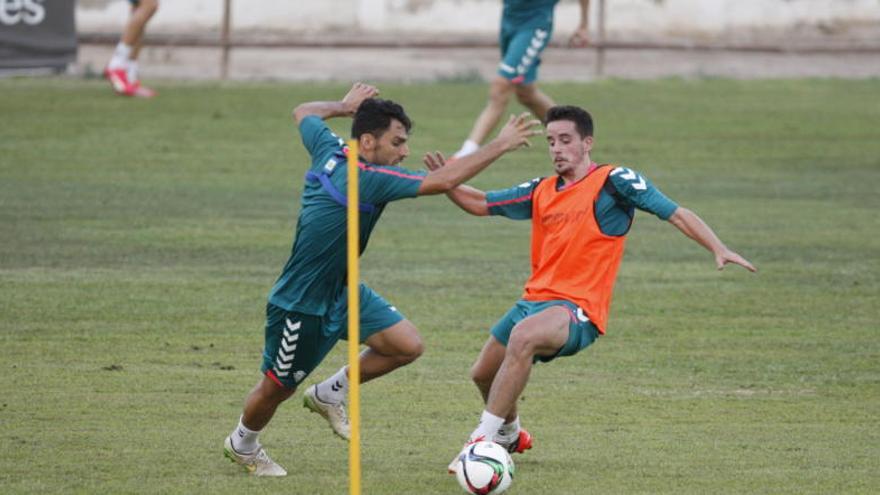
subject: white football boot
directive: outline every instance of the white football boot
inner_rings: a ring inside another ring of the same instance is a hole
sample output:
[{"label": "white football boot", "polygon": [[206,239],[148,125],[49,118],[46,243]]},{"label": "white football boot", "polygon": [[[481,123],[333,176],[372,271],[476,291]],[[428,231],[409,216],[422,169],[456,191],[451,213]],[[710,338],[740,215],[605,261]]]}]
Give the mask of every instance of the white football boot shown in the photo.
[{"label": "white football boot", "polygon": [[282,467],[273,461],[268,455],[265,449],[261,446],[254,452],[250,454],[243,454],[238,452],[233,448],[230,437],[227,437],[224,442],[224,456],[243,467],[250,474],[256,476],[271,476],[278,477],[287,475],[287,471]]},{"label": "white football boot", "polygon": [[346,440],[350,440],[350,425],[346,410],[343,403],[333,404],[326,403],[320,400],[316,395],[317,389],[317,385],[313,385],[305,391],[304,395],[303,406],[313,412],[317,413],[327,420],[334,432],[340,437]]}]

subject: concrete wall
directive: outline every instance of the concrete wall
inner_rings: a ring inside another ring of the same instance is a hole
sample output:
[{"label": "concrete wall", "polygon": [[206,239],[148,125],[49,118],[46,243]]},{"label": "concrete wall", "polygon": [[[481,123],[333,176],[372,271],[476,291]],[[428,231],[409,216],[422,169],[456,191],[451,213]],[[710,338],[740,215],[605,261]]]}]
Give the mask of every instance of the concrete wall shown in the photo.
[{"label": "concrete wall", "polygon": [[[233,29],[240,33],[320,36],[325,33],[342,36],[346,32],[374,35],[405,34],[423,36],[469,34],[492,36],[496,35],[502,0],[232,0]],[[880,0],[607,0],[607,29],[611,37],[630,36],[649,37],[729,35],[748,30],[787,30],[819,26],[880,25]],[[160,0],[160,11],[150,25],[150,33],[207,33],[219,30],[222,16],[223,0]],[[82,32],[118,32],[129,11],[128,0],[79,0],[77,6],[78,29]],[[569,33],[576,25],[579,8],[576,0],[562,0],[556,11],[557,33]],[[599,0],[591,0],[591,29],[595,29]]]}]

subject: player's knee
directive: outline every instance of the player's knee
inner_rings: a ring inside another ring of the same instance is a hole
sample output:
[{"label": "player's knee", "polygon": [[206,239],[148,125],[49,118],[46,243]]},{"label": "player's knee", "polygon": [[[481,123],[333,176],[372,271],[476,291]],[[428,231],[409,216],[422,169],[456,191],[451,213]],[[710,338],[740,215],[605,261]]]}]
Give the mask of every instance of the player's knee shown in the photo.
[{"label": "player's knee", "polygon": [[406,347],[401,351],[403,351],[399,358],[406,364],[411,363],[420,357],[424,351],[424,345],[419,335],[416,335],[414,340],[408,343]]},{"label": "player's knee", "polygon": [[505,358],[510,357],[516,359],[530,359],[534,356],[537,345],[535,339],[531,337],[530,333],[519,328],[515,328],[511,334],[507,347]]},{"label": "player's knee", "polygon": [[515,93],[517,98],[520,103],[524,104],[532,102],[535,100],[536,92],[534,85],[517,85],[515,88]]},{"label": "player's knee", "polygon": [[397,358],[403,364],[407,364],[412,362],[419,358],[424,353],[424,345],[422,339],[415,326],[410,324],[405,338],[400,340],[397,344]]}]

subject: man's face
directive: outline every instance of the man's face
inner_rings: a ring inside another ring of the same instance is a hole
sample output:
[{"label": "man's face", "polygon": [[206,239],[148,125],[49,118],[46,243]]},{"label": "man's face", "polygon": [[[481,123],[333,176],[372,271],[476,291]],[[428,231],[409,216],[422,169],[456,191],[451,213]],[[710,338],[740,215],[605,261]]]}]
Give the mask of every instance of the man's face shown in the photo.
[{"label": "man's face", "polygon": [[593,136],[581,137],[578,132],[574,122],[567,120],[558,120],[549,123],[546,128],[546,135],[549,147],[549,152],[557,175],[563,175],[573,172],[578,166],[588,165],[587,160],[593,144]]},{"label": "man's face", "polygon": [[361,137],[366,137],[367,143],[361,143],[363,150],[363,156],[373,163],[380,165],[398,165],[409,155],[408,140],[408,134],[402,123],[396,119],[392,119],[389,128],[377,138],[366,134]]}]

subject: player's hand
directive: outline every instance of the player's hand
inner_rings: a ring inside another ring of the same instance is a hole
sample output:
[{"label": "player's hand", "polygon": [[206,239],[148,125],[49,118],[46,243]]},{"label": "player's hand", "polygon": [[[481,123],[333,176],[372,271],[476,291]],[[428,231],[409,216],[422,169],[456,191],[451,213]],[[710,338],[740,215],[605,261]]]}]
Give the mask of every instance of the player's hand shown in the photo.
[{"label": "player's hand", "polygon": [[739,254],[728,249],[727,249],[715,254],[715,259],[718,270],[722,270],[726,264],[733,263],[742,266],[751,272],[757,272],[757,269],[747,260]]},{"label": "player's hand", "polygon": [[349,115],[354,115],[361,103],[367,99],[373,98],[379,95],[379,90],[374,86],[360,82],[356,82],[345,96],[343,97],[342,102]]},{"label": "player's hand", "polygon": [[506,151],[514,150],[523,147],[530,147],[529,138],[542,134],[541,123],[539,120],[530,118],[530,114],[526,112],[517,116],[512,114],[507,123],[501,130],[497,138],[503,143]]},{"label": "player's hand", "polygon": [[426,153],[423,159],[423,162],[426,168],[430,171],[438,170],[446,165],[446,160],[444,156],[439,151],[432,153]]},{"label": "player's hand", "polygon": [[583,27],[577,29],[572,35],[569,40],[568,45],[569,47],[580,48],[585,47],[589,45],[589,36],[587,27]]}]

